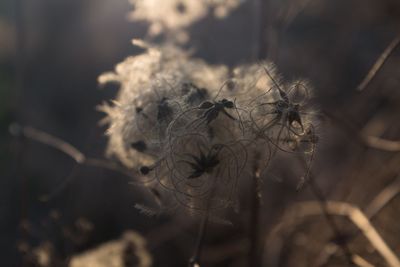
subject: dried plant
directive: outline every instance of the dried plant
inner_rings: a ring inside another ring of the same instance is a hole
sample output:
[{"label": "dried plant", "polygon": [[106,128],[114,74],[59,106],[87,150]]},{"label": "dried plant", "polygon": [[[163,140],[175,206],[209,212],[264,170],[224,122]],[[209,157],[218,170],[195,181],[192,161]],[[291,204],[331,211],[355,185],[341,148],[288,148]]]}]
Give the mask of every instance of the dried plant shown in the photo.
[{"label": "dried plant", "polygon": [[96,248],[74,256],[70,261],[70,267],[82,267],[86,266],[99,267],[122,267],[131,266],[148,267],[152,266],[153,259],[147,248],[146,241],[142,235],[134,231],[128,231],[123,234],[122,238],[108,242]]},{"label": "dried plant", "polygon": [[[277,152],[302,155],[308,157],[314,153],[316,138],[314,123],[316,115],[309,111],[307,105],[311,94],[308,84],[302,81],[287,84],[280,81],[273,66],[266,62],[234,68],[230,77],[227,66],[212,66],[199,59],[192,59],[189,54],[173,46],[154,46],[135,39],[134,43],[146,49],[145,53],[129,58],[117,65],[115,72],[103,74],[99,79],[100,83],[113,82],[120,82],[121,89],[116,99],[109,104],[103,104],[99,109],[107,113],[106,121],[110,124],[107,133],[109,137],[108,156],[116,156],[126,167],[137,169],[137,174],[156,197],[161,211],[171,211],[182,207],[190,213],[220,211],[228,207],[238,210],[239,205],[238,192],[239,178],[245,182],[253,179],[255,161],[262,180],[267,175],[266,168]],[[141,205],[137,207],[145,213],[152,213]]]},{"label": "dried plant", "polygon": [[127,59],[118,65],[114,72],[106,73],[99,77],[99,83],[116,82],[120,83],[120,90],[116,99],[98,108],[108,114],[105,120],[110,126],[107,132],[109,137],[108,156],[115,156],[128,168],[136,169],[136,174],[153,195],[155,205],[136,204],[136,208],[148,215],[181,211],[193,215],[203,216],[194,254],[189,265],[195,267],[199,260],[207,221],[226,221],[224,215],[228,207],[240,213],[239,184],[251,184],[253,204],[251,222],[255,230],[251,233],[252,244],[248,263],[253,266],[259,264],[257,252],[259,211],[262,194],[261,181],[268,176],[269,163],[279,153],[300,156],[305,159],[307,171],[298,184],[305,184],[314,154],[317,139],[314,126],[316,119],[308,104],[311,94],[309,85],[303,81],[284,83],[277,74],[273,65],[267,62],[237,67],[230,72],[227,66],[212,66],[201,60],[191,58],[189,53],[171,45],[155,46],[136,39],[133,43],[147,49],[144,53]]},{"label": "dried plant", "polygon": [[[386,47],[379,56],[373,55],[374,45],[357,51],[364,37],[374,32],[373,23],[391,25],[377,21],[385,16],[394,17],[396,6],[384,2],[357,9],[357,5],[349,2],[340,10],[358,10],[359,14],[349,12],[336,21],[337,5],[305,0],[284,1],[206,0],[129,0],[134,7],[128,19],[148,26],[147,34],[132,42],[145,52],[127,58],[112,71],[99,76],[99,84],[118,83],[119,95],[97,107],[107,115],[101,123],[108,125],[106,160],[90,156],[63,140],[32,127],[13,123],[9,129],[22,145],[17,150],[16,182],[21,176],[21,218],[41,216],[26,205],[33,198],[25,196],[32,189],[22,165],[26,139],[35,140],[58,150],[75,160],[75,168],[52,193],[38,199],[48,203],[69,185],[79,171],[76,165],[98,167],[130,177],[150,198],[134,205],[142,213],[149,216],[165,213],[176,218],[162,226],[151,229],[144,237],[135,232],[129,232],[119,239],[78,255],[73,255],[87,240],[95,225],[79,219],[74,226],[63,226],[55,212],[50,219],[60,227],[61,244],[35,224],[24,221],[21,228],[22,237],[18,245],[23,265],[48,266],[151,266],[154,258],[159,261],[156,249],[179,234],[186,235],[192,222],[202,217],[189,266],[200,267],[200,263],[242,266],[247,251],[247,266],[262,266],[261,257],[266,265],[325,266],[339,260],[339,265],[379,266],[385,261],[388,266],[399,266],[396,214],[400,189],[398,171],[400,144],[397,140],[396,115],[398,97],[393,89],[398,83],[391,73],[395,68],[396,50],[400,43],[399,33],[394,30],[391,43],[385,40]],[[275,60],[291,73],[308,73],[324,90],[318,92],[320,99],[327,95],[339,103],[324,105],[323,117],[328,123],[327,142],[333,142],[324,148],[337,153],[336,157],[323,152],[318,156],[320,164],[315,172],[310,171],[320,134],[316,108],[311,105],[313,90],[307,80],[288,80],[282,77],[271,62],[264,61],[231,67],[224,65],[211,65],[178,46],[186,43],[190,46],[213,48],[218,54],[208,51],[198,51],[216,62],[229,55],[229,62],[248,60],[244,57],[249,46],[253,58]],[[15,6],[16,67],[15,78],[16,95],[24,91],[24,82],[38,81],[25,78],[34,65],[23,59],[33,57],[36,49],[28,49],[22,0],[17,0]],[[293,196],[286,186],[262,182],[268,179],[281,180],[288,169],[296,175],[298,190],[307,184],[310,195],[318,201],[304,201],[290,207],[269,234],[274,218],[289,203],[287,195]],[[202,26],[214,25],[214,18],[221,19],[237,11],[220,29],[221,38],[190,43],[190,33],[204,33]],[[226,230],[235,238],[216,236],[202,254],[208,222],[240,226]],[[6,34],[6,50],[0,53],[6,60],[12,49],[13,25],[3,19],[0,23],[0,30]],[[350,95],[338,90],[327,94],[326,89],[340,85],[342,89],[359,82],[358,94]],[[324,42],[327,30],[345,45],[327,47]],[[365,70],[364,63],[377,59],[363,80],[354,75]],[[355,55],[360,63],[350,62],[351,72],[340,59]],[[347,141],[336,134],[335,127],[347,134]],[[377,42],[391,35],[390,30],[387,36],[376,36],[376,48],[382,45]],[[227,45],[232,45],[221,58],[219,52]],[[17,121],[23,120],[22,110],[16,111]],[[306,34],[313,25],[322,30]],[[263,237],[267,237],[266,250],[262,250]],[[187,246],[177,237],[177,245]],[[328,53],[319,61],[321,51]],[[327,169],[333,161],[335,170]],[[318,187],[319,178],[325,188]],[[244,1],[247,5],[236,11]],[[359,36],[355,42],[350,36]],[[104,205],[98,205],[103,213]]]},{"label": "dried plant", "polygon": [[244,0],[238,0],[165,0],[161,1],[155,0],[131,0],[131,2],[134,7],[134,11],[129,14],[129,19],[135,21],[144,21],[150,24],[148,32],[149,36],[155,36],[161,34],[167,34],[170,38],[175,39],[180,42],[184,42],[188,41],[189,37],[186,29],[195,22],[207,16],[212,9],[215,17],[220,18],[226,17],[231,11],[239,6]]}]

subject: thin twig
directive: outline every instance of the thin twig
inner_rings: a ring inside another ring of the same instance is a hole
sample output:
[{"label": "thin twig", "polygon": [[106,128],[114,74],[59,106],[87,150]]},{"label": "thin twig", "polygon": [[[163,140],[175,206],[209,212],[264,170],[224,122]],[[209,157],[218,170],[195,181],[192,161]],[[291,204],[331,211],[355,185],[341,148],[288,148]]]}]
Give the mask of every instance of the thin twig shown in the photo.
[{"label": "thin twig", "polygon": [[395,141],[384,139],[378,137],[372,136],[364,136],[363,138],[365,142],[368,146],[373,148],[391,152],[396,152],[400,151],[400,143],[399,141]]},{"label": "thin twig", "polygon": [[254,54],[254,58],[259,60],[266,59],[268,51],[267,50],[268,43],[267,42],[267,32],[266,30],[269,26],[267,21],[268,15],[268,7],[270,4],[268,0],[254,0],[253,2],[254,12],[253,16],[254,22],[254,28],[255,35],[257,39],[253,46]]},{"label": "thin twig", "polygon": [[[319,202],[315,201],[299,202],[286,210],[279,224],[274,227],[267,239],[267,241],[270,245],[267,251],[266,259],[269,259],[270,266],[279,266],[281,265],[279,261],[276,257],[283,250],[285,239],[280,232],[290,232],[295,231],[297,225],[299,225],[304,222],[307,218],[312,216],[324,214],[324,212]],[[359,255],[353,254],[351,260],[352,264],[362,267],[369,266],[361,263],[362,259]],[[317,263],[309,266],[325,266],[324,263],[326,263],[327,259],[323,257],[322,261],[317,259]],[[326,246],[330,246],[329,251],[333,249],[333,252],[329,254],[329,256],[338,250],[338,246],[337,245],[330,243]],[[325,212],[332,214],[327,207]],[[311,202],[313,205],[312,209],[309,207]]]},{"label": "thin twig", "polygon": [[[395,197],[400,193],[400,173],[396,179],[382,190],[370,203],[365,210],[365,214],[369,220],[376,216],[379,212],[381,210]],[[325,262],[329,259],[330,256],[334,254],[338,250],[338,246],[332,243],[328,243],[322,251],[326,251],[325,256],[320,259],[320,263]],[[357,233],[353,233],[349,238],[349,240],[356,237]],[[328,247],[332,247],[329,250]]]},{"label": "thin twig", "polygon": [[[331,214],[330,213],[328,209],[328,201],[327,201],[318,185],[315,181],[313,175],[310,170],[309,175],[309,180],[310,188],[313,193],[317,198],[321,208],[323,214],[328,224],[332,230],[335,236],[335,237],[340,239],[343,235]],[[339,246],[344,254],[349,264],[353,264],[353,255],[351,251],[346,242],[340,242]]]},{"label": "thin twig", "polygon": [[[79,164],[83,164],[85,162],[86,158],[83,153],[82,153],[77,149],[68,143],[64,141],[45,132],[36,129],[29,126],[20,126],[21,134],[25,137],[44,144],[59,150],[69,156],[73,159]],[[18,125],[14,125],[11,127],[19,127]]]},{"label": "thin twig", "polygon": [[383,52],[374,64],[366,76],[360,84],[358,85],[357,90],[360,91],[364,90],[375,76],[376,76],[377,72],[380,70],[387,59],[398,45],[399,45],[400,41],[400,35],[396,36],[398,37],[395,37],[385,50]]},{"label": "thin twig", "polygon": [[367,217],[371,219],[373,217],[381,210],[395,197],[400,193],[400,174],[399,174],[394,181],[387,186],[377,195],[375,197],[370,203],[365,210],[365,213]]},{"label": "thin twig", "polygon": [[[396,255],[389,247],[383,239],[372,225],[369,220],[363,212],[357,207],[351,204],[343,202],[328,201],[326,204],[326,210],[332,215],[336,215],[345,216],[349,218],[361,231],[364,235],[370,242],[373,247],[378,251],[388,264],[389,266],[394,267],[400,267],[400,261]],[[296,212],[301,214],[305,216],[315,215],[317,213],[323,213],[324,211],[320,209],[319,203],[313,202],[304,202],[294,206],[293,208]]]},{"label": "thin twig", "polygon": [[201,256],[202,249],[207,229],[207,227],[209,219],[211,203],[215,192],[215,181],[217,180],[214,180],[214,184],[212,188],[213,188],[210,194],[208,201],[206,210],[204,212],[202,221],[200,225],[199,232],[197,238],[195,247],[193,255],[189,260],[189,262],[188,266],[191,267],[200,267],[200,264],[199,264]]},{"label": "thin twig", "polygon": [[327,110],[322,109],[322,114],[325,116],[321,118],[327,118],[332,124],[334,124],[347,135],[352,138],[359,144],[362,146],[366,146],[365,141],[359,133],[359,130],[355,127],[353,123],[347,119],[342,115],[344,114],[337,114],[337,115]]},{"label": "thin twig", "polygon": [[260,172],[258,159],[255,161],[253,173],[254,171],[251,194],[252,202],[250,222],[250,245],[248,257],[249,266],[260,266],[260,262],[259,239],[260,235],[259,233],[261,198]]},{"label": "thin twig", "polygon": [[15,59],[15,99],[16,105],[17,117],[21,115],[21,110],[19,110],[20,103],[20,99],[24,88],[25,82],[25,60],[26,56],[25,54],[26,48],[25,50],[26,40],[26,30],[24,20],[24,5],[23,0],[15,0],[14,4],[15,12],[15,19],[16,31],[15,40],[16,44]]},{"label": "thin twig", "polygon": [[370,263],[366,260],[360,256],[358,255],[354,255],[353,257],[353,261],[357,266],[362,267],[375,267],[374,265]]},{"label": "thin twig", "polygon": [[[27,37],[24,12],[25,10],[24,0],[14,0],[14,8],[15,38],[15,53],[14,55],[15,73],[14,77],[15,79],[13,95],[13,110],[16,120],[20,121],[24,121],[24,115],[22,101],[22,97],[25,86],[26,72],[26,41]],[[20,185],[20,189],[19,193],[20,197],[20,215],[19,219],[21,222],[27,220],[29,207],[29,190],[28,179],[24,170],[24,154],[26,147],[25,140],[19,139],[15,148],[15,168],[12,173],[15,177],[15,181],[18,181]],[[22,239],[26,238],[27,231],[22,229]]]},{"label": "thin twig", "polygon": [[[376,267],[358,254],[353,254],[352,259],[353,263],[357,266],[362,267]],[[337,246],[333,244],[330,244],[328,245],[330,246],[332,245],[332,250],[327,256],[329,257],[320,258],[318,262],[313,266],[325,266],[326,263],[330,256],[337,251]]]},{"label": "thin twig", "polygon": [[67,185],[71,182],[73,178],[76,174],[78,170],[78,165],[85,165],[94,167],[98,167],[121,173],[126,176],[133,178],[135,178],[130,171],[113,162],[108,161],[103,159],[94,158],[90,158],[86,157],[83,153],[76,148],[70,144],[62,140],[47,133],[34,128],[29,126],[23,126],[16,124],[12,124],[10,127],[10,133],[15,136],[21,136],[38,142],[49,146],[62,152],[70,157],[78,164],[73,168],[71,172],[57,188],[50,194],[42,196],[40,199],[45,202],[48,201],[65,189]]},{"label": "thin twig", "polygon": [[311,2],[313,0],[305,0],[303,1],[293,1],[291,5],[288,5],[287,9],[283,18],[282,18],[284,25],[283,23],[283,28],[288,28],[291,23],[306,9]]},{"label": "thin twig", "polygon": [[356,138],[362,145],[373,148],[386,151],[392,152],[396,152],[400,151],[400,141],[395,141],[389,140],[374,136],[359,133],[359,130],[354,127],[351,123],[347,121],[342,117],[335,115],[332,113],[327,111],[323,111],[324,115],[339,126],[345,132],[349,135]]},{"label": "thin twig", "polygon": [[130,170],[122,168],[121,166],[113,162],[108,161],[104,159],[92,158],[87,157],[80,151],[75,147],[68,143],[62,140],[47,133],[34,128],[29,126],[21,126],[13,124],[10,131],[12,135],[16,135],[21,134],[27,138],[49,146],[62,152],[72,158],[76,163],[94,167],[98,167],[107,169],[118,172],[131,177],[135,177],[130,173]]},{"label": "thin twig", "polygon": [[[303,158],[300,159],[305,169],[308,169],[308,174],[309,178],[308,181],[311,191],[315,196],[320,204],[321,209],[326,220],[328,224],[332,230],[336,238],[340,239],[343,235],[339,228],[334,219],[329,212],[327,206],[328,202],[319,186],[315,180],[312,172]],[[340,247],[349,264],[353,264],[352,253],[346,242],[341,242]]]},{"label": "thin twig", "polygon": [[260,53],[261,46],[263,42],[261,40],[261,33],[263,26],[261,20],[260,9],[261,5],[261,1],[259,0],[254,0],[252,4],[253,4],[253,9],[252,24],[253,22],[252,32],[253,36],[252,37],[254,41],[252,43],[252,59],[255,60],[261,59],[260,58],[261,51]]},{"label": "thin twig", "polygon": [[196,242],[195,249],[192,257],[190,258],[188,267],[200,267],[199,262],[201,255],[202,246],[204,241],[205,236],[208,223],[209,211],[209,209],[207,209],[204,214],[203,217]]}]

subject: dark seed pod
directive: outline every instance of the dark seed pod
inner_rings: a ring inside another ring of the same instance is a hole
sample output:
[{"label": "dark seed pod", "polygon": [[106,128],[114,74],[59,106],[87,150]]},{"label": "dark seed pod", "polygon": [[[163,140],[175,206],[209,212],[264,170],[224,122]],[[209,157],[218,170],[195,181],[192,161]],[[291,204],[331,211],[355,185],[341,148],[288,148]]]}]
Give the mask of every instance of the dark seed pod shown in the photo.
[{"label": "dark seed pod", "polygon": [[226,83],[226,85],[227,89],[231,91],[232,91],[234,90],[236,85],[234,81],[230,80]]},{"label": "dark seed pod", "polygon": [[205,88],[200,88],[195,85],[196,84],[190,83],[184,83],[182,86],[182,93],[185,98],[185,100],[188,104],[195,105],[196,105],[202,102],[208,98],[208,90]]},{"label": "dark seed pod", "polygon": [[172,116],[173,112],[172,108],[170,106],[167,101],[168,99],[164,97],[160,102],[158,105],[157,120],[160,122]]},{"label": "dark seed pod", "polygon": [[221,101],[225,108],[234,108],[234,104],[233,102],[226,99],[224,99]]},{"label": "dark seed pod", "polygon": [[188,94],[187,98],[187,102],[190,104],[195,104],[200,103],[205,100],[208,96],[208,92],[207,89],[203,88],[195,88],[192,92]]},{"label": "dark seed pod", "polygon": [[139,170],[142,175],[146,175],[152,170],[147,166],[141,166]]},{"label": "dark seed pod", "polygon": [[141,140],[131,143],[131,147],[139,152],[144,152],[147,148],[147,146],[145,142]]}]

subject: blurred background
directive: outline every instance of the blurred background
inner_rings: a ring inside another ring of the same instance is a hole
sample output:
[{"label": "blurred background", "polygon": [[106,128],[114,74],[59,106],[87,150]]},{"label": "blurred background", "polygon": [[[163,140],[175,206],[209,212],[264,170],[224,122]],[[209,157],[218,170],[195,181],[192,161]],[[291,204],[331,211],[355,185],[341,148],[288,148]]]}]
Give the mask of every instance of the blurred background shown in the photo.
[{"label": "blurred background", "polygon": [[[153,259],[153,266],[187,266],[197,229],[194,223],[186,223],[178,218],[159,217],[149,218],[134,209],[135,203],[142,201],[144,194],[140,188],[128,185],[130,178],[108,170],[78,165],[66,155],[52,148],[19,136],[11,136],[9,129],[12,123],[31,126],[58,137],[76,147],[86,155],[99,158],[103,157],[107,139],[98,123],[105,115],[95,109],[102,101],[112,99],[119,89],[111,85],[100,88],[96,80],[100,74],[113,69],[118,62],[141,51],[131,45],[131,38],[144,38],[160,43],[171,37],[165,34],[151,35],[149,21],[127,19],[135,7],[126,0],[1,0],[0,5],[0,171],[0,252],[1,266],[68,266],[71,257],[108,241],[118,239],[129,228],[143,235]],[[400,171],[400,49],[395,47],[369,84],[360,92],[357,87],[383,52],[400,35],[400,2],[396,0],[284,0],[241,0],[222,17],[214,6],[184,29],[189,38],[181,41],[183,47],[193,49],[194,55],[214,64],[234,65],[265,59],[272,60],[285,79],[307,78],[313,86],[315,94],[314,103],[321,113],[319,147],[313,167],[315,178],[326,198],[353,204],[364,210],[369,208],[376,197],[390,185],[391,198],[369,218],[393,252],[400,256],[400,204],[398,175]],[[329,243],[338,244],[345,242],[354,251],[375,266],[387,266],[381,256],[349,222],[340,216],[336,220],[343,234],[339,241],[321,215],[302,221],[288,233],[286,229],[275,231],[290,206],[302,200],[317,200],[316,194],[306,188],[297,193],[292,173],[282,166],[283,181],[265,181],[262,212],[262,239],[266,241],[263,266],[347,266],[340,251],[320,264],[322,247]],[[204,266],[246,266],[246,225],[238,223],[231,227],[211,226],[204,253]],[[71,182],[48,202],[41,201],[41,196],[51,193],[67,178]],[[176,15],[185,14],[189,1],[178,1]],[[376,145],[368,136],[393,141],[387,146]],[[272,241],[277,235],[285,240],[281,247]],[[38,255],[37,247],[46,252]],[[139,266],[133,262],[124,266]]]}]

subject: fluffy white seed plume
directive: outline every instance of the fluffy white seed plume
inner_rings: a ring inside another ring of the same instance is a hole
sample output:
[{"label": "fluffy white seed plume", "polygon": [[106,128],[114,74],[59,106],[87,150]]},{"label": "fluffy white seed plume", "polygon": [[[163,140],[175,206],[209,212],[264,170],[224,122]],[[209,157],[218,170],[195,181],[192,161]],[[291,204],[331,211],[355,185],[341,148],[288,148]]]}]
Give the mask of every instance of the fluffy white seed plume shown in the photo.
[{"label": "fluffy white seed plume", "polygon": [[[202,91],[200,88],[206,86],[211,89],[218,88],[227,76],[227,68],[223,66],[212,67],[199,60],[190,60],[188,54],[172,46],[153,47],[135,39],[134,44],[145,48],[146,52],[140,55],[127,58],[124,62],[118,64],[114,72],[101,75],[98,80],[102,84],[109,82],[118,82],[121,86],[116,100],[109,104],[102,105],[101,109],[107,113],[110,126],[108,130],[109,140],[108,156],[115,156],[126,166],[133,167],[143,164],[150,164],[155,157],[150,153],[142,153],[141,148],[135,149],[135,142],[142,141],[146,143],[146,149],[156,154],[160,152],[162,137],[165,133],[166,128],[174,115],[186,105],[182,101],[186,98],[195,103],[202,99],[202,94],[211,94],[211,91]],[[191,88],[190,83],[195,83],[199,88]],[[188,90],[184,97],[180,97],[183,90]]]},{"label": "fluffy white seed plume", "polygon": [[[228,68],[224,66],[212,66],[199,59],[192,59],[189,54],[173,46],[153,46],[137,40],[133,43],[147,49],[144,53],[127,59],[118,65],[114,72],[104,74],[98,78],[100,83],[117,82],[121,85],[116,101],[101,106],[101,110],[107,113],[110,126],[108,130],[109,140],[108,155],[117,157],[126,167],[138,170],[138,176],[142,177],[163,208],[183,207],[190,211],[218,210],[228,207],[237,207],[239,178],[244,181],[252,179],[255,171],[263,173],[271,159],[278,153],[305,153],[313,152],[314,136],[313,115],[305,108],[310,95],[307,83],[299,81],[288,84],[282,82],[277,76],[272,65],[267,63],[241,66],[232,70],[230,77]],[[304,146],[312,149],[305,152]]]},{"label": "fluffy white seed plume", "polygon": [[131,0],[131,2],[134,7],[134,11],[130,13],[129,18],[134,21],[144,21],[150,23],[149,34],[151,36],[155,36],[164,33],[173,33],[174,38],[178,38],[178,41],[184,42],[188,40],[188,35],[184,30],[195,22],[207,16],[210,10],[213,10],[214,15],[218,18],[222,18],[228,15],[230,11],[238,7],[244,0],[160,0]]}]

